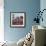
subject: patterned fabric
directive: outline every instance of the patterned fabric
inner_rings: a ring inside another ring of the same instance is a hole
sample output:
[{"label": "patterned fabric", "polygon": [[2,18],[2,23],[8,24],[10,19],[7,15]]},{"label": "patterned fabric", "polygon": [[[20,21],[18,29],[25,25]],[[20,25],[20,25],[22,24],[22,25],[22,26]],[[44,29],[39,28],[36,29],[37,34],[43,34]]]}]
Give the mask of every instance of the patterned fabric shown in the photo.
[{"label": "patterned fabric", "polygon": [[26,38],[25,38],[23,46],[31,46],[32,42],[33,42],[33,38],[31,33],[29,32],[26,36]]}]

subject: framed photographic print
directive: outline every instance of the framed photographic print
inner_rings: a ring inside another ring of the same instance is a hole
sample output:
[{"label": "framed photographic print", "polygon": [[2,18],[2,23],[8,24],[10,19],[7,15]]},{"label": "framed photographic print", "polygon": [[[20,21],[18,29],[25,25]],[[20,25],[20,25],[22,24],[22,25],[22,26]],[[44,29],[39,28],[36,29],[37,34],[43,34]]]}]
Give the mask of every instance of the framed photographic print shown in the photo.
[{"label": "framed photographic print", "polygon": [[13,27],[25,27],[25,17],[26,13],[24,12],[10,12],[10,26]]}]

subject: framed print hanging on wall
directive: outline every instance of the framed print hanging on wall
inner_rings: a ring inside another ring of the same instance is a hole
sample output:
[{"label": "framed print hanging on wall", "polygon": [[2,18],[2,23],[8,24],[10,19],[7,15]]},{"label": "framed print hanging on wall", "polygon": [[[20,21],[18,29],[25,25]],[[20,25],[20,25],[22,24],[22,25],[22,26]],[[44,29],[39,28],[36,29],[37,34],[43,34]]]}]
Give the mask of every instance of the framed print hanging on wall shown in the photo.
[{"label": "framed print hanging on wall", "polygon": [[25,17],[26,13],[24,12],[10,12],[10,26],[13,27],[25,27]]}]

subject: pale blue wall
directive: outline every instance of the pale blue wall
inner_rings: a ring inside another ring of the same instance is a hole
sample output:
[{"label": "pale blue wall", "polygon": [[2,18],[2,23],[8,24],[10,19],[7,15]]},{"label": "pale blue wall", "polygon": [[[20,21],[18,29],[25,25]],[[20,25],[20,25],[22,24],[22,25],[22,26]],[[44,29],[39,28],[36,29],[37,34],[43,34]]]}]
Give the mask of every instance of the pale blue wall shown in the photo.
[{"label": "pale blue wall", "polygon": [[[46,28],[46,10],[43,12],[42,18],[43,16],[43,21],[44,22],[40,21],[40,25],[45,26]],[[41,0],[40,3],[40,10],[43,11],[41,10],[46,9],[46,4],[46,0]]]},{"label": "pale blue wall", "polygon": [[[4,0],[4,34],[5,38],[4,36],[5,40],[12,41],[17,41],[21,38],[25,36],[31,29],[33,22],[34,17],[36,17],[36,12],[39,11],[40,7],[40,0]],[[17,12],[22,11],[26,12],[26,27],[24,28],[10,28],[10,11]]]}]

